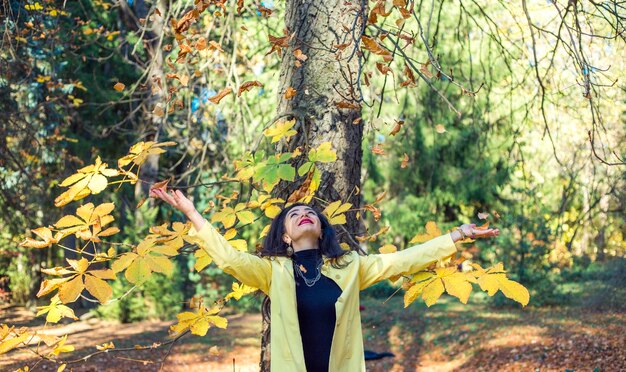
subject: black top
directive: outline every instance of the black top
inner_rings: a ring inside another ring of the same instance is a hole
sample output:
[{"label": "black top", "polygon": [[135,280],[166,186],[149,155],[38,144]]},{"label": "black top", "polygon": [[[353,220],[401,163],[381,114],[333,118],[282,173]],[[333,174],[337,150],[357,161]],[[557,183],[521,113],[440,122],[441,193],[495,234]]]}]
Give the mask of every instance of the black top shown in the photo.
[{"label": "black top", "polygon": [[296,284],[296,291],[297,307],[300,329],[307,372],[328,372],[330,352],[336,319],[335,304],[342,292],[339,286],[332,280],[324,275],[311,287],[307,286],[304,280],[298,273],[296,266],[302,265],[306,269],[301,271],[310,283],[318,275],[318,266],[322,259],[318,249],[309,249],[294,253],[293,259],[294,263],[294,273]]}]

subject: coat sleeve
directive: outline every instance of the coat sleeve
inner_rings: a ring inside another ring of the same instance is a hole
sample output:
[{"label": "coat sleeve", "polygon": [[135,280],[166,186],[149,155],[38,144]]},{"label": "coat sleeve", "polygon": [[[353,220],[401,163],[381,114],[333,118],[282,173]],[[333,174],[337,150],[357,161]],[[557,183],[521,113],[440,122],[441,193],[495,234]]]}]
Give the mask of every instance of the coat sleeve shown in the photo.
[{"label": "coat sleeve", "polygon": [[400,251],[387,254],[374,254],[366,256],[359,256],[359,270],[360,290],[364,289],[380,281],[397,275],[414,273],[426,267],[435,262],[456,252],[456,246],[449,233],[420,244],[416,245]]},{"label": "coat sleeve", "polygon": [[200,247],[205,250],[217,265],[225,272],[231,275],[242,283],[259,289],[268,295],[270,285],[272,272],[271,261],[249,253],[240,251],[233,247],[206,219],[203,226],[198,232],[193,226],[188,235],[199,238],[201,242]]}]

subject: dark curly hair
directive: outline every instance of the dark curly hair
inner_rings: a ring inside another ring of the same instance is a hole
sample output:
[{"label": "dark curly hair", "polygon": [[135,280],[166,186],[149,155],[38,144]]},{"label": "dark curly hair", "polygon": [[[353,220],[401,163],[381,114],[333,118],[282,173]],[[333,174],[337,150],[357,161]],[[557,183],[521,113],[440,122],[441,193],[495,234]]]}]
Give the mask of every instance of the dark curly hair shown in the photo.
[{"label": "dark curly hair", "polygon": [[336,267],[343,267],[344,265],[338,260],[350,252],[343,250],[339,244],[335,230],[326,217],[316,208],[310,205],[303,203],[295,203],[285,208],[273,219],[268,233],[265,238],[259,255],[272,257],[281,256],[288,256],[287,251],[288,246],[282,238],[285,231],[284,223],[287,213],[296,206],[306,206],[311,208],[320,220],[321,224],[322,237],[319,242],[319,248],[320,252],[323,256],[331,259],[331,264]]}]

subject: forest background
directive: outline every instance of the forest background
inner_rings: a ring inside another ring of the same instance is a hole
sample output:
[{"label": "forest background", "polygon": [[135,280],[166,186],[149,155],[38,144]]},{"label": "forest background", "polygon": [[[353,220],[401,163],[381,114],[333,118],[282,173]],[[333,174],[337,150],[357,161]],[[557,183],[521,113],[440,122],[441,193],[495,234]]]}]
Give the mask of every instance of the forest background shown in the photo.
[{"label": "forest background", "polygon": [[[425,344],[450,324],[442,320],[431,331],[404,320],[407,315],[461,313],[457,332],[476,335],[472,319],[477,314],[516,315],[509,323],[478,326],[505,330],[562,311],[578,325],[587,324],[603,343],[586,351],[569,350],[570,364],[532,352],[485,352],[493,366],[517,365],[607,368],[622,360],[615,345],[623,344],[626,233],[624,172],[626,109],[625,7],[619,2],[432,2],[402,1],[301,3],[222,1],[2,1],[2,47],[0,51],[0,302],[2,306],[2,368],[41,367],[48,358],[58,367],[79,356],[95,351],[65,349],[61,333],[48,340],[36,336],[56,327],[34,312],[58,312],[62,325],[78,314],[84,323],[95,319],[140,324],[147,320],[173,321],[177,315],[217,301],[229,315],[258,314],[263,298],[257,294],[242,295],[241,289],[187,238],[172,251],[149,252],[160,261],[147,271],[132,265],[128,253],[149,236],[185,237],[188,226],[163,224],[184,220],[182,216],[148,198],[151,186],[183,188],[205,214],[238,248],[254,252],[267,223],[288,198],[311,200],[333,217],[345,247],[374,253],[407,248],[436,226],[443,232],[463,223],[491,224],[501,230],[499,238],[465,244],[455,264],[467,272],[473,263],[490,268],[502,261],[509,277],[530,290],[529,306],[521,310],[500,291],[491,297],[478,292],[461,308],[446,295],[432,308],[384,301],[407,282],[381,283],[364,294],[366,307],[389,323],[410,328],[407,335]],[[151,368],[167,367],[162,345],[170,346],[164,334],[143,332],[156,346],[137,359]],[[463,360],[451,367],[481,365],[487,334],[462,356],[441,354],[436,361]],[[86,203],[104,206],[97,221],[67,222]],[[400,354],[399,343],[388,331],[369,341]],[[406,368],[432,359],[424,344],[421,355],[396,359]],[[85,286],[69,290],[50,276],[68,274]],[[331,36],[309,25],[311,15],[326,20]],[[103,274],[85,274],[81,257]],[[552,347],[567,335],[560,334],[545,342]],[[97,351],[112,350],[113,335]],[[210,346],[223,346],[224,339],[211,339]],[[238,354],[235,345],[223,353]],[[22,352],[36,346],[35,355]],[[329,61],[343,66],[333,70]]]}]

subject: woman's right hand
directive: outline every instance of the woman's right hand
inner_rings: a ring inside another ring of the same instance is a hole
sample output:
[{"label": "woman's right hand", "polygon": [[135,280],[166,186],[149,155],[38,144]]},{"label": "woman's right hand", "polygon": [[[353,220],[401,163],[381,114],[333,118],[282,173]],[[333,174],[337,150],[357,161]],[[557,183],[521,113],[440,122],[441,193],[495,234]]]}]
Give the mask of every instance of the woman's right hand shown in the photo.
[{"label": "woman's right hand", "polygon": [[154,197],[162,200],[166,202],[181,212],[188,217],[198,212],[193,204],[181,191],[177,190],[172,190],[168,193],[162,189],[154,189],[150,191],[150,197]]}]

